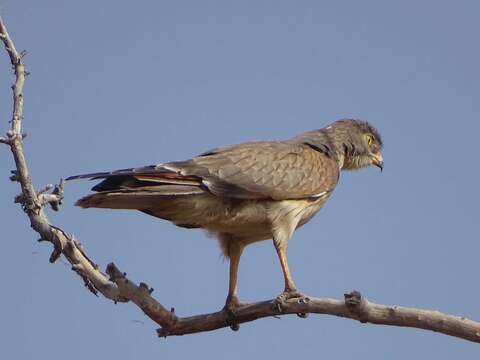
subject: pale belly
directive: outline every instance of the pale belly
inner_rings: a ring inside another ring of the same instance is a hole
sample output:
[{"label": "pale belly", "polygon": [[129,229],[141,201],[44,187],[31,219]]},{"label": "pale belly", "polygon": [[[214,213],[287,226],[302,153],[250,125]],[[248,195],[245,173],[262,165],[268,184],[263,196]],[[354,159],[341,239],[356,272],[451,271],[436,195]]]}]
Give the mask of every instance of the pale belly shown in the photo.
[{"label": "pale belly", "polygon": [[[182,210],[183,218],[172,219],[177,225],[190,224],[196,227],[200,227],[211,233],[224,233],[233,235],[249,243],[272,238],[272,227],[284,221],[290,221],[294,218],[296,229],[307,222],[320,210],[327,198],[276,201],[266,200],[234,200],[222,199],[212,196],[203,196],[190,204],[188,212]],[[188,219],[183,217],[188,213]]]}]

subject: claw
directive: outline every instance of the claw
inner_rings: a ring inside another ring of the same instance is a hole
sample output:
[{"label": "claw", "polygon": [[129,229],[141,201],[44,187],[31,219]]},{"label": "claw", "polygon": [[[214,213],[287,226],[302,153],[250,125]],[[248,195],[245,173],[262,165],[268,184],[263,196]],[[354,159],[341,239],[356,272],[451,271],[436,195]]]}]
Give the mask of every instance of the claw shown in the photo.
[{"label": "claw", "polygon": [[296,290],[285,290],[283,293],[276,297],[275,301],[274,302],[274,307],[276,308],[278,312],[282,312],[282,305],[285,305],[288,301],[296,298],[299,303],[308,302],[308,297],[300,292]]},{"label": "claw", "polygon": [[237,321],[236,320],[236,313],[239,308],[246,304],[240,302],[238,298],[239,297],[233,296],[232,297],[228,297],[225,305],[223,309],[223,311],[227,312],[228,321],[230,325],[230,328],[234,331],[238,331],[240,327]]}]

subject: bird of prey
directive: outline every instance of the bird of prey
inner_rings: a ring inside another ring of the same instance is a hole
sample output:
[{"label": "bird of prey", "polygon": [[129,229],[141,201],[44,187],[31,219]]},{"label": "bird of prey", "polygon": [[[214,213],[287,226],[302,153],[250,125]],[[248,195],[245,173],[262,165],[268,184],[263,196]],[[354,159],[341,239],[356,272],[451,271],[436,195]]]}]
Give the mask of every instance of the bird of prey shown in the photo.
[{"label": "bird of prey", "polygon": [[324,128],[303,133],[288,140],[277,141],[250,142],[213,149],[189,160],[171,162],[148,166],[74,176],[67,179],[103,179],[91,189],[96,192],[78,200],[75,205],[86,208],[133,209],[171,222],[178,226],[186,228],[201,228],[216,236],[223,253],[230,261],[228,296],[226,300],[226,309],[233,312],[240,304],[237,295],[237,273],[240,257],[245,246],[261,240],[273,239],[283,273],[285,286],[282,294],[276,298],[280,302],[303,295],[297,290],[288,266],[286,253],[289,240],[296,229],[309,221],[322,207],[329,198],[337,184],[341,170],[353,170],[372,165],[383,169],[382,140],[377,130],[364,120],[344,119],[335,122]]}]

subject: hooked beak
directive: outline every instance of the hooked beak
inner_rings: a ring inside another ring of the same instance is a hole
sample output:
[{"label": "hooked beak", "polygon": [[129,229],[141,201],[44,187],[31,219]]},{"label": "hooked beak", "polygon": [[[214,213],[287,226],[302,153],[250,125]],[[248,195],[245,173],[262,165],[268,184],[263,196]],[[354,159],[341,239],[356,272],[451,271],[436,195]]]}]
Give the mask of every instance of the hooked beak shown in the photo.
[{"label": "hooked beak", "polygon": [[382,155],[380,154],[382,153],[371,154],[372,162],[372,164],[376,166],[382,171],[383,171],[383,164],[384,164]]}]

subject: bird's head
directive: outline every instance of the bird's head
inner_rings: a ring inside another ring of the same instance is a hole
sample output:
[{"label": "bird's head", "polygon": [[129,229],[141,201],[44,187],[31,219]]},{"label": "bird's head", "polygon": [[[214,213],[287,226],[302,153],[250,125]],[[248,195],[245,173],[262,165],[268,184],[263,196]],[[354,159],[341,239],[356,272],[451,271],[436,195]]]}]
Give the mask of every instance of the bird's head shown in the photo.
[{"label": "bird's head", "polygon": [[340,162],[341,169],[346,170],[353,170],[362,168],[370,165],[374,165],[383,170],[383,158],[381,153],[382,147],[382,141],[379,132],[372,126],[368,122],[364,121],[349,119],[336,121],[326,128],[331,141],[334,143],[338,158]]}]

